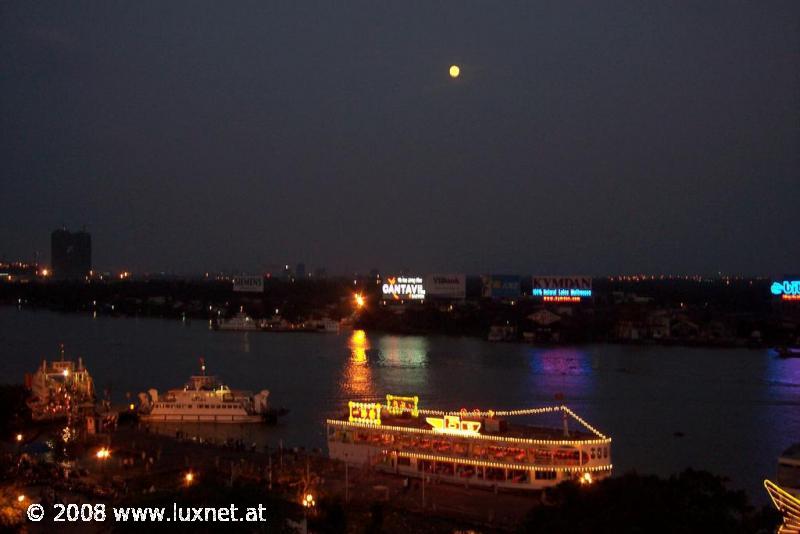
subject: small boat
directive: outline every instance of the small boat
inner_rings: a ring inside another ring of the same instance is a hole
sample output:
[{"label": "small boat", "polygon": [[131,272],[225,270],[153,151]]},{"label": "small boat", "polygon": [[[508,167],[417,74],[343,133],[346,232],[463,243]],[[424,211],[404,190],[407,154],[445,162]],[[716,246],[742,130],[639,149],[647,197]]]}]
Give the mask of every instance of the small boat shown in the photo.
[{"label": "small boat", "polygon": [[800,347],[793,347],[786,346],[782,347],[778,347],[776,350],[779,357],[784,358],[800,358]]},{"label": "small boat", "polygon": [[138,411],[139,419],[146,422],[197,423],[258,423],[262,422],[275,423],[279,417],[288,413],[285,409],[276,410],[269,407],[269,390],[262,390],[255,395],[248,391],[234,390],[219,382],[216,377],[206,375],[204,362],[201,358],[201,374],[191,376],[188,383],[181,389],[171,389],[161,396],[155,388],[139,394],[140,405]]},{"label": "small boat", "polygon": [[67,418],[72,412],[81,407],[93,408],[95,400],[94,382],[80,357],[77,362],[64,359],[64,349],[62,344],[60,351],[60,360],[48,362],[44,361],[33,375],[26,375],[26,387],[30,391],[30,395],[26,402],[31,411],[33,421],[53,421]]},{"label": "small boat", "polygon": [[216,327],[218,330],[225,331],[255,331],[260,330],[259,323],[243,312],[243,309],[239,309],[241,310],[233,317],[229,319],[222,319],[217,322]]}]

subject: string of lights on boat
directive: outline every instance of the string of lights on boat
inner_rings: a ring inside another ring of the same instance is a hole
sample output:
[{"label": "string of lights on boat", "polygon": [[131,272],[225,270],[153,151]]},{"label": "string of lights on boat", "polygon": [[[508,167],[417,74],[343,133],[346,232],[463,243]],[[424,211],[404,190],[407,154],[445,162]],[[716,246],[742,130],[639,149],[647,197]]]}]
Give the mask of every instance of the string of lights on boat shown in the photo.
[{"label": "string of lights on boat", "polygon": [[418,410],[420,414],[441,416],[446,415],[455,415],[477,417],[486,417],[490,418],[497,417],[507,417],[533,415],[563,411],[580,423],[590,431],[602,439],[608,439],[607,437],[566,406],[560,405],[561,406],[541,407],[515,410],[495,411],[491,410],[483,411],[477,410],[469,411],[465,410],[457,411],[446,411],[423,409]]},{"label": "string of lights on boat", "polygon": [[[611,439],[601,435],[601,439],[587,440],[548,440],[529,438],[519,438],[477,433],[469,436],[472,439],[519,444],[542,445],[557,445],[570,446],[593,445],[606,445],[611,443]],[[354,428],[362,428],[367,430],[390,431],[436,436],[441,436],[443,433],[428,429],[400,426],[386,425],[382,424],[378,426],[374,424],[355,421],[351,422],[347,421],[328,419],[327,424],[335,426]]]},{"label": "string of lights on boat", "polygon": [[528,471],[532,469],[543,471],[551,471],[555,472],[559,471],[573,473],[593,472],[608,471],[612,470],[612,464],[597,466],[563,467],[543,466],[528,464],[527,465],[477,460],[466,458],[459,458],[408,452],[383,450],[383,454],[396,454],[398,457],[411,458],[422,460],[460,464],[503,469],[514,469],[524,471]]}]

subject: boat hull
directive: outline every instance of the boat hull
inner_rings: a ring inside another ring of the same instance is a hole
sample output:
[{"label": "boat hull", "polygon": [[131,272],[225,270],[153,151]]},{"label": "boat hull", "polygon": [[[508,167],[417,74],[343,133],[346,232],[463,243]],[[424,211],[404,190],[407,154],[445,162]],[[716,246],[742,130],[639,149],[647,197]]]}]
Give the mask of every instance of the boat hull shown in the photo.
[{"label": "boat hull", "polygon": [[236,415],[226,414],[222,415],[204,414],[139,414],[140,421],[152,423],[225,423],[231,424],[248,423],[261,423],[265,421],[263,415]]}]

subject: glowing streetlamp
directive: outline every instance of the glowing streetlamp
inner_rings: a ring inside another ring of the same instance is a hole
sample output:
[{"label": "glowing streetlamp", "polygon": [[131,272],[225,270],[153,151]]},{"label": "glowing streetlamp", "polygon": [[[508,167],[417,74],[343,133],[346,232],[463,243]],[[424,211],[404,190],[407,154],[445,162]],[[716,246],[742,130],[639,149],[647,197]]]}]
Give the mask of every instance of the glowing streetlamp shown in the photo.
[{"label": "glowing streetlamp", "polygon": [[15,438],[17,443],[21,443],[23,439],[23,435],[21,433],[17,433]]},{"label": "glowing streetlamp", "polygon": [[20,503],[24,502],[26,498],[24,494],[19,494],[17,497],[17,501]]},{"label": "glowing streetlamp", "polygon": [[589,485],[593,483],[593,479],[591,473],[587,472],[581,476],[580,480],[580,484],[583,485]]},{"label": "glowing streetlamp", "polygon": [[365,300],[364,296],[360,293],[356,293],[355,295],[354,293],[354,300],[356,307],[360,309],[364,307],[365,305]]},{"label": "glowing streetlamp", "polygon": [[107,460],[110,456],[110,452],[108,448],[103,447],[97,451],[95,455],[98,460]]},{"label": "glowing streetlamp", "polygon": [[189,471],[184,476],[184,481],[187,486],[191,485],[194,481],[195,476],[193,472]]}]

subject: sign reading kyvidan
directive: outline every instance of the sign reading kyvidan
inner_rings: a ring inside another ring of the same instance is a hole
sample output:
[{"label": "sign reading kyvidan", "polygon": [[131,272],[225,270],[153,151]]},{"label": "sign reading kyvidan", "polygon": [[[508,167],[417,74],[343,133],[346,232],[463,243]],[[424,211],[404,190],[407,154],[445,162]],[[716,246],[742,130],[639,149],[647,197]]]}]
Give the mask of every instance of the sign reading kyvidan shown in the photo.
[{"label": "sign reading kyvidan", "polygon": [[579,302],[584,299],[592,298],[592,278],[587,276],[534,276],[532,279],[532,288],[531,295],[535,298],[540,298],[546,302]]}]

